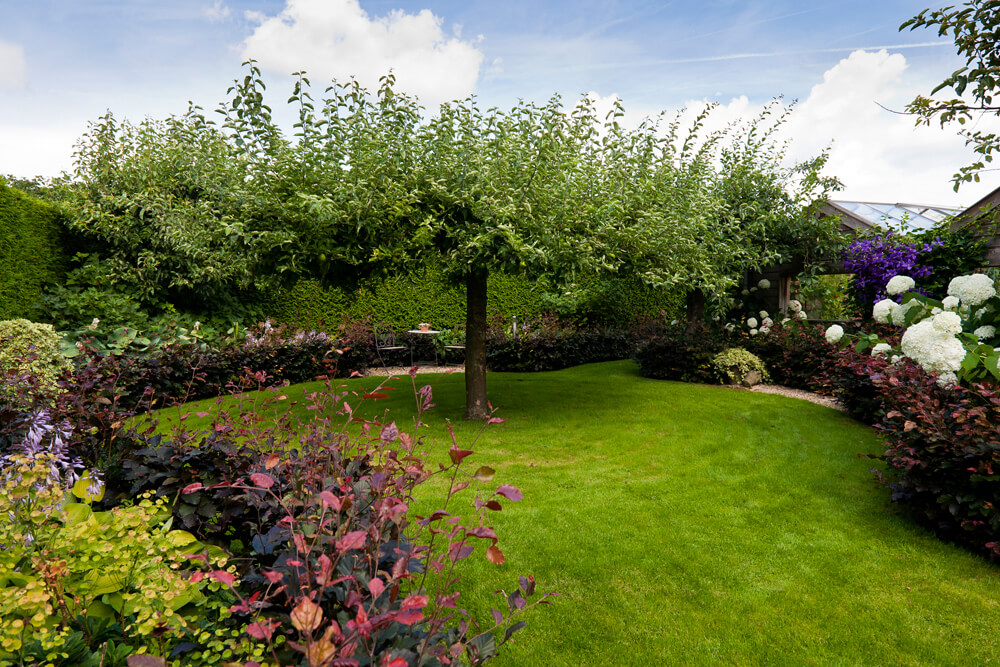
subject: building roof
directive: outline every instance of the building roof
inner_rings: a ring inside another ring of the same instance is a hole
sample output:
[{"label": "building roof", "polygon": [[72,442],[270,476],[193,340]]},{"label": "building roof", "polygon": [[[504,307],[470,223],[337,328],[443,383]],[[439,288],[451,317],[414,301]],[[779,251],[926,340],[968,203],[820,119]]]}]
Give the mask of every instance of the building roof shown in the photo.
[{"label": "building roof", "polygon": [[880,228],[900,231],[905,229],[918,230],[931,228],[946,219],[963,212],[964,208],[921,204],[869,202],[836,200],[829,202],[828,206],[835,214],[839,214],[845,225],[855,231],[862,228]]}]

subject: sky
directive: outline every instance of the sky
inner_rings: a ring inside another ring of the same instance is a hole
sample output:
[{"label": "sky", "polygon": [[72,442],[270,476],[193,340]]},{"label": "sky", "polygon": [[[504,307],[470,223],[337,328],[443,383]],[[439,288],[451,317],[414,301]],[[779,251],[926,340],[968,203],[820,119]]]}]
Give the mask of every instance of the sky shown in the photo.
[{"label": "sky", "polygon": [[52,177],[73,168],[73,146],[91,123],[107,111],[133,122],[183,113],[191,102],[210,110],[222,101],[245,60],[254,58],[263,71],[277,119],[291,119],[284,103],[291,90],[291,72],[306,71],[314,85],[354,77],[370,89],[391,69],[401,88],[418,96],[428,110],[447,100],[476,95],[484,106],[511,107],[520,99],[544,102],[557,93],[569,104],[587,94],[604,109],[619,97],[632,124],[646,115],[719,105],[712,114],[712,127],[754,117],[774,97],[797,102],[785,129],[789,160],[805,160],[829,147],[828,173],[845,183],[839,199],[959,206],[970,205],[1000,184],[999,172],[983,172],[983,181],[954,191],[950,176],[973,157],[954,127],[917,127],[912,117],[898,113],[918,94],[926,95],[961,63],[951,42],[932,30],[898,31],[899,25],[925,8],[943,5],[925,0],[616,0],[0,0],[0,174]]}]

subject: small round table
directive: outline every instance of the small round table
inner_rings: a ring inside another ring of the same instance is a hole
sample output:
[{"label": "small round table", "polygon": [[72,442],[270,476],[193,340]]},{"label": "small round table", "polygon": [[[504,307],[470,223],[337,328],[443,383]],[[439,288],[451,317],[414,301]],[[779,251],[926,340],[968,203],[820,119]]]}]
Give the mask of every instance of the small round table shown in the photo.
[{"label": "small round table", "polygon": [[[416,329],[412,330],[409,330],[405,333],[412,335],[421,336],[432,336],[442,333],[438,330],[428,329],[427,330]],[[434,365],[440,365],[438,358],[437,347],[432,340],[432,346],[434,350]]]}]

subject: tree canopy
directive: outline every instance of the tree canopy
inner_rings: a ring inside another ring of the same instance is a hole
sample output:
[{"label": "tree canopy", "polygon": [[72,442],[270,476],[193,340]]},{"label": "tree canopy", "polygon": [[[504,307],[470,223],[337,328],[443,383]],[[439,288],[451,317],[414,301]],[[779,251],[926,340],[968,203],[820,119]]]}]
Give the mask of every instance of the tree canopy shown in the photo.
[{"label": "tree canopy", "polygon": [[742,280],[742,273],[834,239],[831,222],[818,223],[809,209],[838,184],[819,175],[825,156],[794,167],[784,166],[784,146],[775,138],[788,110],[776,101],[757,119],[716,132],[703,130],[710,108],[686,126],[681,115],[650,118],[633,128],[625,125],[620,103],[602,120],[587,97],[567,108],[557,96],[540,105],[522,101],[509,110],[482,109],[475,98],[445,104],[432,116],[385,77],[378,91],[368,92],[355,82],[328,85],[318,101],[305,74],[299,72],[289,102],[298,111],[293,138],[285,137],[264,101],[264,83],[252,61],[244,78],[235,82],[213,120],[194,106],[184,116],[132,125],[108,114],[94,124],[78,145],[76,179],[68,197],[76,211],[73,227],[101,241],[102,261],[117,282],[133,284],[149,300],[184,293],[205,301],[228,289],[266,289],[286,277],[329,277],[433,257],[467,290],[467,416],[481,419],[489,413],[485,387],[486,280],[495,271],[530,275],[544,284],[571,290],[576,276],[596,273],[637,275],[648,284],[703,290],[719,296]]}]

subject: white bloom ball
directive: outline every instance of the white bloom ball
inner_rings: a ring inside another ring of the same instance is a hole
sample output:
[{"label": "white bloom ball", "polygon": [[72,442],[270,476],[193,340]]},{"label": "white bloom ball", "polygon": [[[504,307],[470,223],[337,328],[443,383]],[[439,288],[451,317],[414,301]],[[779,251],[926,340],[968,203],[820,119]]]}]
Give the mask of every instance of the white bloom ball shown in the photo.
[{"label": "white bloom ball", "polygon": [[996,328],[991,325],[983,325],[974,330],[973,334],[981,341],[993,338],[996,334]]},{"label": "white bloom ball", "polygon": [[958,297],[954,296],[947,296],[942,300],[942,305],[945,310],[951,310],[953,311],[958,309],[960,303]]},{"label": "white bloom ball", "polygon": [[750,291],[752,293],[757,291],[759,289],[755,286],[749,289],[749,293]]},{"label": "white bloom ball", "polygon": [[734,324],[730,322],[725,325],[725,329],[729,332],[733,332],[735,330],[735,326]]},{"label": "white bloom ball", "polygon": [[900,294],[908,291],[915,286],[915,282],[911,277],[900,275],[890,279],[886,285],[886,293],[890,295]]},{"label": "white bloom ball", "polygon": [[968,276],[960,276],[955,278],[949,283],[948,294],[959,298],[961,302],[965,305],[974,307],[980,305],[997,294],[992,280],[984,274],[973,274]]},{"label": "white bloom ball", "polygon": [[883,299],[874,305],[872,314],[873,318],[876,322],[889,323],[891,319],[894,310],[898,304],[890,299]]},{"label": "white bloom ball", "polygon": [[910,326],[903,335],[900,346],[903,354],[917,363],[926,371],[940,374],[958,371],[966,355],[966,350],[960,341],[953,335],[937,328],[931,320],[926,320]]},{"label": "white bloom ball", "polygon": [[767,289],[769,288],[771,284],[769,280],[765,278],[763,278],[758,282],[758,287],[761,289]]},{"label": "white bloom ball", "polygon": [[887,343],[879,343],[872,348],[871,355],[873,357],[883,357],[893,348]]},{"label": "white bloom ball", "polygon": [[769,316],[768,312],[765,310],[760,310],[759,313],[760,318],[765,319],[763,318],[768,318]]},{"label": "white bloom ball", "polygon": [[676,319],[675,319],[670,322],[671,327],[672,326],[675,326],[680,322]]},{"label": "white bloom ball", "polygon": [[744,289],[741,291],[741,295],[745,297],[750,295],[750,290],[748,289]]},{"label": "white bloom ball", "polygon": [[763,327],[769,327],[773,326],[773,320],[769,317],[765,316],[762,321],[762,323],[761,323]]},{"label": "white bloom ball", "polygon": [[946,388],[957,384],[957,377],[955,373],[951,371],[945,371],[944,373],[940,373],[937,380],[937,384],[942,388]]},{"label": "white bloom ball", "polygon": [[758,326],[758,322],[756,318],[752,317],[751,317],[747,319],[746,323],[748,327],[752,328],[752,329],[757,327]]},{"label": "white bloom ball", "polygon": [[899,363],[902,358],[900,355],[892,355],[890,361],[891,364],[894,364]]},{"label": "white bloom ball", "polygon": [[806,312],[804,311],[800,311],[796,313],[795,314],[796,319],[804,320],[808,317]]},{"label": "white bloom ball", "polygon": [[783,325],[788,323],[791,322],[791,319],[787,317],[786,317],[781,320],[781,324]]},{"label": "white bloom ball", "polygon": [[763,335],[769,333],[770,329],[768,326],[763,326],[759,329],[759,333]]},{"label": "white bloom ball", "polygon": [[942,312],[943,312],[941,308],[935,307],[934,306],[931,310],[931,316],[936,315]]},{"label": "white bloom ball", "polygon": [[751,328],[749,332],[751,336],[756,336],[758,333],[758,329],[754,328]]},{"label": "white bloom ball", "polygon": [[932,321],[934,326],[939,330],[949,334],[955,335],[962,332],[962,319],[958,314],[950,311],[944,311],[934,315]]},{"label": "white bloom ball", "polygon": [[891,316],[891,320],[894,325],[901,327],[906,326],[906,316],[908,311],[915,308],[919,309],[922,308],[921,304],[915,300],[911,300],[902,304],[898,304],[892,311]]},{"label": "white bloom ball", "polygon": [[800,312],[802,309],[802,305],[800,301],[793,299],[788,302],[788,310],[794,313]]},{"label": "white bloom ball", "polygon": [[840,325],[834,324],[827,329],[825,333],[826,340],[831,344],[835,344],[843,338],[844,334],[844,330]]}]

